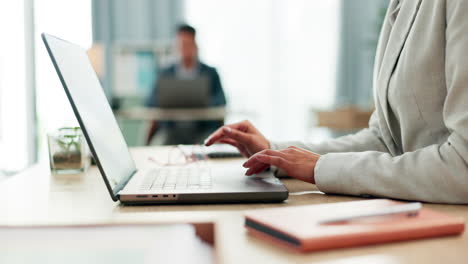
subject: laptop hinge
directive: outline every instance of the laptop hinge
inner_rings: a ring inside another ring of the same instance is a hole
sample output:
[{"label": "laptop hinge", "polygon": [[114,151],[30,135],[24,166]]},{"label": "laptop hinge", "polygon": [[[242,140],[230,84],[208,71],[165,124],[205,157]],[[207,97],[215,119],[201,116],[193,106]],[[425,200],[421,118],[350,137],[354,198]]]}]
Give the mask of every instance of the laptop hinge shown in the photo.
[{"label": "laptop hinge", "polygon": [[114,190],[114,192],[117,198],[120,199],[120,195],[119,193],[125,188],[128,183],[134,176],[138,171],[138,169],[134,171],[133,171],[131,175]]}]

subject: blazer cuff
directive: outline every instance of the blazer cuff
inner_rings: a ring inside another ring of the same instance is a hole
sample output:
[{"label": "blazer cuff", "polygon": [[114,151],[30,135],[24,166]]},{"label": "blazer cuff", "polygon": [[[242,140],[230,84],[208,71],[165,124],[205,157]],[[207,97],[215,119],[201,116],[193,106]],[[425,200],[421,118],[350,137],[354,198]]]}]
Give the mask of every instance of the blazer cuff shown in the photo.
[{"label": "blazer cuff", "polygon": [[336,157],[336,154],[325,154],[320,157],[317,162],[314,171],[315,179],[315,183],[318,189],[323,192],[328,193],[345,193],[347,183],[345,178],[341,172],[342,170],[342,163],[339,158]]}]

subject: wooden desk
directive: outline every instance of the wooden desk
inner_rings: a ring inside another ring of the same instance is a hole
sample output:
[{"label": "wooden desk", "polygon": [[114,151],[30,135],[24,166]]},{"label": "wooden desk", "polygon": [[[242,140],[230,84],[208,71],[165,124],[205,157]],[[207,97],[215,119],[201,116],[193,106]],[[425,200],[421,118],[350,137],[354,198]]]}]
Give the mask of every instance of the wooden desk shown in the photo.
[{"label": "wooden desk", "polygon": [[121,119],[142,120],[150,121],[154,120],[161,121],[201,121],[220,120],[224,120],[226,115],[226,111],[224,107],[195,108],[193,109],[185,108],[181,109],[163,108],[151,108],[137,107],[133,108],[120,110],[116,112],[116,116]]},{"label": "wooden desk", "polygon": [[[0,183],[0,224],[38,224],[133,221],[168,222],[202,222],[210,219],[217,223],[216,244],[224,263],[309,263],[313,262],[338,263],[466,263],[468,259],[468,231],[457,237],[449,237],[380,245],[303,254],[288,251],[247,235],[243,225],[243,210],[249,209],[325,203],[347,201],[359,199],[354,197],[325,195],[318,191],[314,185],[291,179],[283,180],[290,191],[290,197],[285,203],[275,204],[184,205],[144,206],[124,206],[111,201],[97,168],[91,168],[86,174],[71,176],[50,176],[48,166],[45,164],[36,166],[19,175]],[[148,160],[148,155],[164,155],[168,148],[132,148],[132,152],[139,167],[153,166]],[[468,219],[468,206],[463,206],[432,204],[423,204],[426,207]],[[241,164],[241,160],[230,160]]]}]

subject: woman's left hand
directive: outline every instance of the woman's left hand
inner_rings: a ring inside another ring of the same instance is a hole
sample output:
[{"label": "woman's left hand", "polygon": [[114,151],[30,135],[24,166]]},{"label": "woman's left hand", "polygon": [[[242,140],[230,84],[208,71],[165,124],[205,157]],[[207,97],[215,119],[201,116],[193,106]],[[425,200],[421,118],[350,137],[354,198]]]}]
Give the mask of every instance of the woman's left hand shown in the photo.
[{"label": "woman's left hand", "polygon": [[259,152],[249,158],[243,165],[244,167],[248,169],[246,173],[247,176],[262,172],[272,165],[284,170],[287,174],[287,175],[310,183],[315,184],[315,179],[314,170],[317,162],[321,155],[296,147],[292,146],[285,149],[278,151],[268,149]]}]

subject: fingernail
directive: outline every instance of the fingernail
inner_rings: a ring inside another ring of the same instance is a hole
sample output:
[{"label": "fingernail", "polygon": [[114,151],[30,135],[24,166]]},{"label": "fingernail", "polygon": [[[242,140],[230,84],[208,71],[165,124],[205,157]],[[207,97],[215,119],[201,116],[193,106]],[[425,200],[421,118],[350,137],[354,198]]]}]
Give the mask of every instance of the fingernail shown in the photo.
[{"label": "fingernail", "polygon": [[233,130],[229,127],[225,127],[224,126],[223,131],[227,133],[231,133],[232,131]]},{"label": "fingernail", "polygon": [[204,141],[205,146],[206,145],[210,139],[211,138],[206,138]]}]

